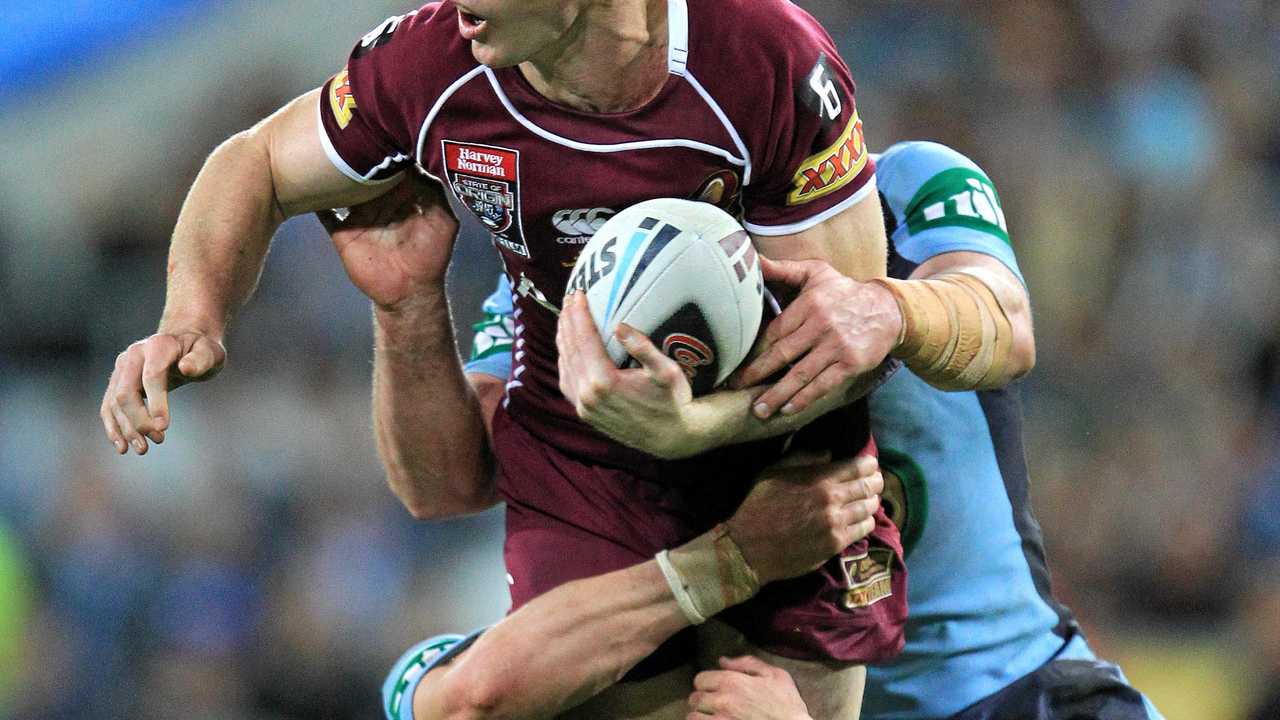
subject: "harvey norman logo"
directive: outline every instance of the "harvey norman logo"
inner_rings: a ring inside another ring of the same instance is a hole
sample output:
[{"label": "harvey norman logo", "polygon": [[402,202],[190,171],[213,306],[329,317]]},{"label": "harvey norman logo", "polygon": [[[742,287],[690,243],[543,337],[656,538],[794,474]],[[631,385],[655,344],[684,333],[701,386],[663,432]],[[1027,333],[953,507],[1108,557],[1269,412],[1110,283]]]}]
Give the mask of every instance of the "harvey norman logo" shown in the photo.
[{"label": "harvey norman logo", "polygon": [[519,171],[519,151],[511,148],[446,140],[441,140],[448,185],[458,201],[468,208],[492,234],[495,243],[500,247],[526,258],[530,257],[529,247],[524,239],[520,216]]},{"label": "harvey norman logo", "polygon": [[500,154],[478,150],[469,147],[463,146],[458,150],[455,170],[462,172],[475,173],[492,177],[507,178],[508,172],[506,166],[507,156]]}]

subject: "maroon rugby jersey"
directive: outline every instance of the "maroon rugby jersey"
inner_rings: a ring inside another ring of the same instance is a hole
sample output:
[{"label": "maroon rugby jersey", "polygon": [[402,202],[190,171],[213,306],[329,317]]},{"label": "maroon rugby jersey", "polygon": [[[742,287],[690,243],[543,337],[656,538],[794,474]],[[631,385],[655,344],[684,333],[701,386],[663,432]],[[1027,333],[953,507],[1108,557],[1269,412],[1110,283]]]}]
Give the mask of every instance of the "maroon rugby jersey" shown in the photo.
[{"label": "maroon rugby jersey", "polygon": [[557,388],[556,311],[579,250],[597,228],[616,211],[648,198],[676,197],[708,200],[739,214],[750,233],[783,236],[812,227],[874,192],[874,165],[866,148],[854,101],[854,85],[829,36],[810,15],[785,0],[669,0],[669,78],[656,98],[636,110],[599,115],[555,104],[536,92],[517,68],[491,69],[478,64],[460,33],[454,2],[431,3],[373,29],[354,49],[345,68],[325,85],[320,108],[321,138],[328,156],[342,172],[362,183],[382,182],[413,166],[443,182],[489,231],[515,289],[516,344],[507,400],[508,413],[536,438],[602,464],[633,464],[640,458],[584,425]]}]

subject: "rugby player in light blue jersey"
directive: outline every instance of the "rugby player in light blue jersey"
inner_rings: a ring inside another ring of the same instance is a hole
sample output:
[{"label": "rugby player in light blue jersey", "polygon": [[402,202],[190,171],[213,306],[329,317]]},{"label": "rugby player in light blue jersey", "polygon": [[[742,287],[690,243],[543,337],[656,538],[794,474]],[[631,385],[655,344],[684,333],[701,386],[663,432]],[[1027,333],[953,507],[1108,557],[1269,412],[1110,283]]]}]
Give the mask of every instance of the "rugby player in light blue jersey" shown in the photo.
[{"label": "rugby player in light blue jersey", "polygon": [[[1020,402],[1014,389],[956,392],[939,391],[905,368],[871,396],[872,425],[886,478],[884,498],[900,527],[910,569],[908,622],[905,647],[898,659],[868,669],[862,717],[905,720],[952,718],[959,720],[1090,718],[1153,720],[1161,716],[1142,695],[1130,687],[1118,667],[1095,658],[1071,613],[1052,597],[1040,529],[1030,509],[1028,476],[1023,453]],[[892,244],[889,277],[905,279],[930,259],[949,252],[977,253],[995,258],[1022,280],[994,185],[977,165],[956,151],[933,142],[896,144],[877,159],[877,181]],[[485,318],[478,325],[468,376],[482,382],[485,375],[505,380],[511,369],[511,289],[504,278],[484,305]],[[785,674],[742,674],[755,697],[793,698]],[[740,719],[776,717],[762,713],[739,715]]]}]

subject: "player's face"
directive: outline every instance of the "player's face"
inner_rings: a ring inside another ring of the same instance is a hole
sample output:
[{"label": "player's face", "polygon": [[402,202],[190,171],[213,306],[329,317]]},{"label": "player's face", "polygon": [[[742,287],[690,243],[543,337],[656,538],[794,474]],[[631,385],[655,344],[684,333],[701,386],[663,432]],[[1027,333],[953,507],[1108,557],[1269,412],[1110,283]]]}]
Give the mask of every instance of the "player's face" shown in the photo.
[{"label": "player's face", "polygon": [[553,47],[563,38],[572,25],[580,9],[580,0],[463,0],[457,3],[460,31],[463,37],[471,42],[473,54],[479,62],[491,67],[506,67],[524,62]]}]

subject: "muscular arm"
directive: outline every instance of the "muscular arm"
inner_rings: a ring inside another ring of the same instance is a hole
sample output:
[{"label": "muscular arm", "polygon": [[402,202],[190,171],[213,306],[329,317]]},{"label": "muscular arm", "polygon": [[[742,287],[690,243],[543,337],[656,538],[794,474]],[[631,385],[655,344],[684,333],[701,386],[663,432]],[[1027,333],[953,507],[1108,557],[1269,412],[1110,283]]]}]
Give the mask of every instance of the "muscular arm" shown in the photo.
[{"label": "muscular arm", "polygon": [[414,695],[414,717],[433,720],[488,718],[550,718],[581,703],[618,681],[634,664],[654,651],[662,642],[689,624],[654,560],[624,570],[568,583],[530,602],[480,637],[457,661],[435,672],[440,677],[426,679]]},{"label": "muscular arm", "polygon": [[923,280],[951,273],[963,273],[978,279],[989,289],[1012,328],[1012,343],[1004,371],[987,378],[973,389],[997,388],[1025,375],[1034,367],[1036,355],[1031,308],[1026,287],[1003,262],[988,254],[969,251],[955,251],[933,256],[917,267],[910,276],[910,280]]},{"label": "muscular arm", "polygon": [[[446,720],[490,718],[549,718],[575,706],[618,681],[632,667],[692,621],[673,593],[668,579],[655,559],[621,570],[568,583],[540,596],[490,629],[455,662],[428,675],[413,694],[414,716],[420,720]],[[801,574],[821,564],[834,552],[871,531],[883,481],[873,458],[863,457],[856,460],[825,465],[780,466],[767,470],[727,526],[735,547],[762,583]],[[725,585],[724,545],[707,543],[715,531],[672,551],[670,557],[688,586],[709,584],[721,608],[744,601],[750,594]],[[701,561],[686,563],[676,558],[683,553],[686,559],[701,555]]]},{"label": "muscular arm", "polygon": [[254,127],[230,138],[210,155],[187,196],[171,240],[166,301],[157,333],[130,346],[119,355],[100,410],[105,432],[121,454],[131,445],[138,454],[146,453],[149,441],[161,443],[170,425],[166,392],[184,383],[209,378],[219,370],[225,358],[223,343],[228,322],[252,293],[262,269],[271,237],[284,218],[314,209],[361,202],[392,186],[364,187],[346,178],[328,162],[318,141],[316,110],[319,90],[301,96]]},{"label": "muscular arm", "polygon": [[885,276],[887,268],[887,240],[880,200],[877,193],[869,192],[866,197],[837,215],[803,232],[787,235],[768,235],[752,234],[752,240],[758,251],[766,257],[775,260],[818,260],[825,261],[847,277],[862,281]]},{"label": "muscular arm", "polygon": [[459,360],[444,283],[458,226],[437,182],[412,174],[395,191],[353,209],[343,222],[321,214],[353,282],[373,300],[375,340],[373,382],[373,423],[379,453],[392,490],[414,517],[428,519],[481,511],[496,502],[492,461],[486,428],[497,401],[490,387],[468,383]]},{"label": "muscular arm", "polygon": [[391,489],[416,519],[434,519],[485,510],[497,501],[493,478],[494,468],[488,442],[488,428],[495,402],[491,400],[487,411],[482,407],[481,398],[463,374],[455,345],[447,298],[442,284],[437,292],[423,293],[396,309],[374,308],[375,345],[373,383],[373,418],[377,445]]},{"label": "muscular arm", "polygon": [[165,307],[159,331],[198,330],[221,342],[230,318],[252,293],[262,269],[271,237],[287,217],[315,210],[361,203],[390,189],[393,185],[363,186],[349,179],[331,165],[319,143],[316,112],[320,89],[302,95],[265,120],[227,140],[211,154],[194,183],[183,206],[171,242]]}]

